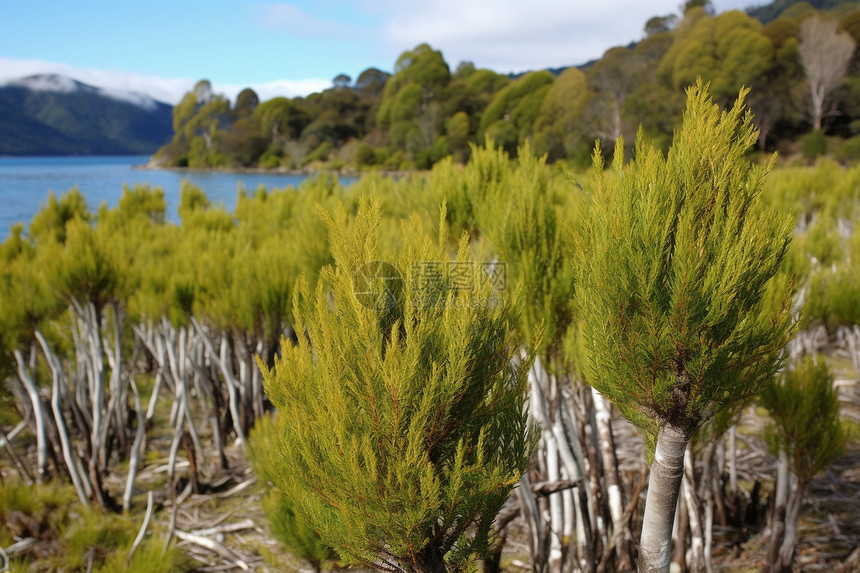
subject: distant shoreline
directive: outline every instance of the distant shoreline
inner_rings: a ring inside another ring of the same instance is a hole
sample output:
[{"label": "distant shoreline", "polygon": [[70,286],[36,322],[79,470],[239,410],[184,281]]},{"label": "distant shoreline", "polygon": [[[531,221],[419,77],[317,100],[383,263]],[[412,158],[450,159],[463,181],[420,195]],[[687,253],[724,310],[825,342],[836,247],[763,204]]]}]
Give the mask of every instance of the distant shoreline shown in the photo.
[{"label": "distant shoreline", "polygon": [[157,165],[150,163],[131,165],[132,170],[160,170],[178,172],[190,172],[205,173],[209,172],[228,173],[241,173],[271,175],[297,175],[310,176],[322,174],[332,174],[341,176],[358,177],[368,174],[378,174],[388,177],[401,177],[421,173],[426,173],[430,171],[410,170],[367,170],[363,171],[347,169],[321,169],[313,168],[289,169],[282,167],[272,168],[250,167],[219,167],[197,168]]}]

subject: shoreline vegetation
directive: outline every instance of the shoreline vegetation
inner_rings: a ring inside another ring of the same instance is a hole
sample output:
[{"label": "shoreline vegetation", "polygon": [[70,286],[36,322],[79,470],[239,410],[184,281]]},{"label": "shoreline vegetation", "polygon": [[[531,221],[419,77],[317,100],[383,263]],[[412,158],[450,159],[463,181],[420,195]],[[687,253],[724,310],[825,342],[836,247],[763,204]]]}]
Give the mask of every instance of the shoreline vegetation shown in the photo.
[{"label": "shoreline vegetation", "polygon": [[337,169],[324,166],[311,166],[295,169],[291,169],[284,167],[274,167],[270,168],[233,166],[227,167],[196,167],[163,165],[151,159],[148,163],[132,165],[130,169],[143,171],[152,170],[164,170],[178,172],[207,172],[230,173],[269,174],[298,175],[313,176],[317,175],[332,174],[357,178],[369,174],[376,174],[381,176],[398,178],[423,173],[429,173],[429,170],[408,170],[356,169],[345,167]]},{"label": "shoreline vegetation", "polygon": [[241,91],[234,102],[213,91],[208,80],[201,80],[173,109],[174,138],[157,152],[152,160],[159,165],[196,168],[274,169],[286,173],[306,173],[321,164],[334,171],[378,168],[389,174],[426,169],[447,157],[465,165],[473,147],[493,142],[513,157],[527,141],[534,152],[552,163],[562,161],[576,170],[588,168],[596,139],[607,159],[620,139],[626,140],[625,154],[629,158],[639,129],[653,146],[666,152],[681,118],[685,87],[703,78],[718,103],[726,108],[743,86],[752,89],[747,102],[758,130],[757,151],[811,160],[827,155],[847,165],[860,159],[860,64],[854,54],[860,35],[860,2],[783,2],[769,10],[729,11],[717,15],[708,1],[689,0],[678,15],[655,16],[645,23],[643,39],[626,47],[614,47],[589,65],[506,76],[465,61],[450,66],[441,52],[424,43],[400,54],[391,73],[368,67],[355,80],[343,73],[333,79],[332,88],[303,97],[277,97],[263,102],[251,88]]}]

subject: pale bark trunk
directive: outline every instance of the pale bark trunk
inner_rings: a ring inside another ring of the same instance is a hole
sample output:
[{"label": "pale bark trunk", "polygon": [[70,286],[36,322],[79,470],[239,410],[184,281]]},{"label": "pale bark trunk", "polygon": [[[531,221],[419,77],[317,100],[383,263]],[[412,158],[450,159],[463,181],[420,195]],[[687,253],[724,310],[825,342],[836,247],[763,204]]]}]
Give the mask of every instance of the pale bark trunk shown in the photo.
[{"label": "pale bark trunk", "polygon": [[730,490],[732,498],[732,505],[736,507],[737,503],[738,490],[737,469],[736,430],[736,425],[732,425],[729,431],[729,476]]},{"label": "pale bark trunk", "polygon": [[[541,438],[539,446],[546,455],[546,480],[551,481],[556,481],[560,479],[559,455],[558,444],[549,415],[549,410],[547,402],[547,393],[544,389],[544,381],[550,382],[544,371],[539,358],[536,358],[529,375],[531,390],[530,404],[532,415],[539,423],[541,427]],[[562,566],[562,546],[561,533],[563,529],[563,517],[562,496],[555,492],[548,497],[550,521],[549,528],[549,546],[548,565],[550,573],[560,573]],[[547,391],[551,392],[550,383],[547,383]]]},{"label": "pale bark trunk", "polygon": [[[576,481],[583,484],[573,489],[574,500],[577,512],[577,549],[580,569],[587,572],[594,571],[597,566],[597,559],[595,552],[593,518],[593,509],[594,501],[590,490],[584,481],[586,461],[578,438],[571,441],[565,440],[564,443],[567,447],[561,449],[562,457],[566,467]],[[564,430],[565,424],[577,437],[576,425],[565,400],[558,400],[558,423],[554,426],[554,430],[557,434],[566,435]]]},{"label": "pale bark trunk", "polygon": [[111,368],[110,387],[112,395],[116,397],[114,401],[114,410],[108,415],[113,415],[115,420],[115,430],[121,452],[126,449],[126,437],[125,432],[126,428],[125,411],[126,400],[124,400],[123,389],[121,383],[121,340],[122,322],[118,305],[112,305],[114,339],[113,354],[110,353],[110,347],[105,345],[106,354],[109,359],[109,364]]},{"label": "pale bark trunk", "polygon": [[127,513],[130,509],[134,481],[137,473],[145,431],[145,418],[141,406],[139,393],[133,378],[129,382],[133,393],[135,409],[137,416],[137,427],[135,436],[130,455],[129,468],[123,500],[123,511]]},{"label": "pale bark trunk", "polygon": [[9,440],[11,439],[0,430],[0,445],[4,448],[22,480],[29,485],[33,483],[33,478],[24,464],[13,448]]},{"label": "pale bark trunk", "polygon": [[543,523],[537,503],[531,487],[531,483],[527,471],[521,478],[517,491],[523,516],[527,522],[531,535],[531,542],[532,568],[535,573],[540,573],[545,571],[547,558],[544,540]]},{"label": "pale bark trunk", "polygon": [[163,378],[163,373],[160,367],[156,373],[153,389],[150,398],[145,416],[145,421],[146,425],[151,424],[154,415],[158,397]]},{"label": "pale bark trunk", "polygon": [[851,356],[852,362],[855,372],[856,377],[860,380],[860,327],[854,325],[848,332],[847,338],[849,345],[849,352]]},{"label": "pale bark trunk", "polygon": [[26,363],[23,355],[20,350],[15,350],[14,355],[17,361],[19,377],[26,390],[32,405],[34,420],[36,428],[37,450],[37,483],[41,483],[47,476],[47,441],[46,422],[45,415],[38,388],[26,369]]},{"label": "pale bark trunk", "polygon": [[61,384],[62,369],[56,358],[51,351],[39,328],[35,329],[35,335],[42,348],[49,366],[52,372],[52,394],[51,405],[61,445],[62,454],[71,479],[80,500],[85,507],[89,505],[86,493],[84,489],[72,449],[60,402],[61,392],[60,388]]},{"label": "pale bark trunk", "polygon": [[595,414],[603,466],[610,515],[612,520],[612,536],[614,541],[617,560],[617,569],[622,570],[632,570],[632,556],[630,550],[630,546],[632,539],[631,533],[624,520],[624,502],[612,429],[610,404],[601,394],[592,388],[592,398],[595,408]]},{"label": "pale bark trunk", "polygon": [[228,396],[229,406],[234,428],[237,434],[237,440],[244,450],[245,444],[245,436],[243,431],[241,418],[239,414],[238,401],[233,374],[227,366],[227,358],[228,351],[226,338],[222,338],[221,353],[221,357],[217,354],[211,341],[196,318],[192,317],[192,322],[207,349],[211,360],[217,365],[225,379],[228,390]]},{"label": "pale bark trunk", "polygon": [[785,528],[783,540],[779,552],[779,558],[778,565],[781,566],[781,571],[789,572],[791,571],[798,538],[798,521],[800,510],[802,506],[803,496],[805,484],[795,478],[787,507]]},{"label": "pale bark trunk", "polygon": [[[562,497],[563,517],[564,528],[562,534],[562,539],[563,545],[566,545],[574,539],[576,519],[575,512],[575,506],[571,489],[566,489],[561,492]],[[564,465],[561,466],[561,476],[562,480],[571,480],[571,476]],[[570,554],[568,557],[572,557]]]},{"label": "pale bark trunk", "polygon": [[781,571],[776,567],[778,559],[780,547],[783,539],[786,525],[786,509],[790,477],[787,455],[784,451],[780,449],[777,470],[777,476],[774,495],[774,504],[771,511],[769,531],[769,541],[767,553],[770,566],[769,571]]},{"label": "pale bark trunk", "polygon": [[105,390],[104,379],[104,362],[99,334],[99,325],[98,314],[94,304],[90,302],[82,308],[85,318],[83,326],[87,329],[84,338],[88,345],[90,370],[92,419],[91,438],[91,450],[89,462],[89,471],[90,479],[98,505],[105,507],[104,495],[101,484],[101,476],[102,466],[106,465],[105,446],[102,439],[109,421],[105,422],[104,413]]},{"label": "pale bark trunk", "polygon": [[[180,405],[177,423],[174,429],[174,433],[169,452],[168,467],[168,486],[172,494],[175,494],[175,470],[178,451],[183,433],[183,426],[185,411],[184,407]],[[187,398],[183,392],[179,400],[184,400]]]},{"label": "pale bark trunk", "polygon": [[687,552],[687,535],[689,527],[689,517],[687,507],[685,500],[685,496],[679,494],[678,499],[675,521],[673,525],[673,533],[674,555],[672,561],[677,566],[679,573],[688,573],[686,554]]},{"label": "pale bark trunk", "polygon": [[704,539],[702,519],[701,504],[696,493],[694,458],[692,447],[688,444],[684,460],[684,475],[682,486],[688,512],[691,536],[689,569],[694,573],[701,573],[704,569]]},{"label": "pale bark trunk", "polygon": [[224,449],[224,443],[220,421],[222,397],[215,380],[206,367],[205,362],[204,346],[198,335],[198,343],[194,357],[188,360],[200,382],[201,393],[207,395],[211,401],[211,405],[209,421],[212,427],[213,441],[219,460],[220,468],[225,470],[229,467]]},{"label": "pale bark trunk", "polygon": [[665,572],[669,571],[672,530],[679,492],[684,470],[684,455],[691,432],[667,423],[659,426],[654,461],[651,468],[640,542],[638,569],[639,573],[652,572]]},{"label": "pale bark trunk", "polygon": [[[254,357],[251,357],[252,381],[254,392],[254,406],[253,410],[255,415],[255,419],[264,416],[264,390],[262,384],[262,374],[260,370],[256,365]],[[263,348],[263,341],[259,339],[256,349],[256,356],[262,356]]]},{"label": "pale bark trunk", "polygon": [[169,330],[165,324],[164,346],[167,358],[168,372],[173,382],[174,399],[171,408],[169,419],[169,425],[176,426],[179,413],[179,409],[181,405],[181,401],[180,397],[183,391],[181,382],[180,380],[181,376],[179,371],[178,360],[176,356],[176,347],[177,345],[175,329],[173,329],[171,324]]},{"label": "pale bark trunk", "polygon": [[185,411],[186,424],[192,441],[195,452],[195,457],[202,461],[204,458],[204,451],[195,425],[190,410],[190,401],[188,389],[187,352],[187,346],[188,342],[187,337],[188,332],[185,327],[180,328],[179,345],[179,365],[180,383],[185,397],[183,404]]},{"label": "pale bark trunk", "polygon": [[588,485],[585,489],[590,492],[590,516],[595,562],[601,559],[609,543],[607,532],[609,517],[606,505],[606,497],[603,487],[602,471],[599,454],[599,445],[595,430],[594,407],[591,397],[590,387],[586,387],[579,395],[579,412],[580,417],[578,432],[581,447],[579,451],[583,457],[583,466]]},{"label": "pale bark trunk", "polygon": [[706,446],[704,450],[704,462],[705,462],[701,485],[701,496],[703,500],[704,508],[704,522],[703,526],[704,542],[704,562],[706,573],[712,573],[712,562],[711,558],[713,535],[714,495],[714,453],[716,449],[716,441],[711,441]]},{"label": "pale bark trunk", "polygon": [[[564,527],[563,499],[560,493],[553,493],[548,498],[550,509],[550,538],[549,569],[550,573],[561,573],[562,565],[562,542],[561,533]],[[557,482],[561,477],[558,455],[558,445],[550,429],[544,433],[544,443],[547,455],[547,480]]]}]

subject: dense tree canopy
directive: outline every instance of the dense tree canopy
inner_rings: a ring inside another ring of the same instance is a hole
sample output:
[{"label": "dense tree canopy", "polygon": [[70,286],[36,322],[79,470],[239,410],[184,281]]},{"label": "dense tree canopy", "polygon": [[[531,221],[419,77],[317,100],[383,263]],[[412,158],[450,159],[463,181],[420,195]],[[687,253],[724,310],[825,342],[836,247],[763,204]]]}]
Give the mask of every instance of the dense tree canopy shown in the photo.
[{"label": "dense tree canopy", "polygon": [[[402,53],[393,64],[393,74],[371,67],[361,72],[354,81],[348,74],[337,74],[330,89],[302,98],[278,97],[262,103],[251,89],[242,90],[233,106],[202,79],[174,109],[174,140],[159,152],[157,160],[179,166],[252,166],[300,169],[310,166],[397,169],[426,168],[448,155],[463,163],[469,156],[469,145],[492,139],[512,154],[526,141],[552,161],[563,160],[585,166],[588,162],[585,143],[601,138],[607,156],[614,142],[624,135],[629,143],[640,125],[651,142],[665,150],[681,117],[683,90],[699,77],[708,82],[715,101],[726,106],[743,86],[752,88],[749,103],[760,131],[759,148],[796,153],[801,147],[792,143],[814,128],[820,131],[802,147],[808,158],[828,151],[823,134],[833,133],[831,149],[843,162],[860,157],[860,87],[860,67],[851,48],[860,36],[860,11],[852,3],[835,7],[832,2],[774,3],[766,10],[715,12],[710,1],[693,1],[684,3],[681,15],[655,16],[643,24],[643,40],[609,50],[599,59],[587,65],[508,76],[461,61],[453,72],[441,52],[424,43]],[[840,46],[836,57],[814,38]],[[838,60],[837,73],[822,74]],[[813,34],[826,21],[827,31]]]}]

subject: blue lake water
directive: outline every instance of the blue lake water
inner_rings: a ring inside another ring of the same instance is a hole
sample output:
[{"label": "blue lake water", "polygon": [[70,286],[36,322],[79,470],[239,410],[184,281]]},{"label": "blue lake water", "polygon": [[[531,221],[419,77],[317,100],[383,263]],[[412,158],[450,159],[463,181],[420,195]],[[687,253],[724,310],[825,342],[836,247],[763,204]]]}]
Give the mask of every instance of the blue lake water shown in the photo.
[{"label": "blue lake water", "polygon": [[[264,173],[237,173],[201,171],[143,170],[133,168],[148,162],[148,156],[115,156],[111,157],[0,157],[0,240],[6,240],[11,225],[20,222],[27,224],[46,201],[51,190],[58,196],[77,185],[86,200],[91,211],[96,211],[102,202],[115,207],[123,191],[123,184],[131,186],[140,183],[162,188],[167,203],[169,220],[178,221],[177,209],[179,202],[181,180],[188,180],[203,190],[213,204],[222,203],[229,210],[233,209],[240,186],[253,192],[261,184],[270,189],[297,186],[306,179],[306,175]],[[344,177],[343,182],[347,183],[352,180]]]}]

